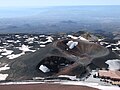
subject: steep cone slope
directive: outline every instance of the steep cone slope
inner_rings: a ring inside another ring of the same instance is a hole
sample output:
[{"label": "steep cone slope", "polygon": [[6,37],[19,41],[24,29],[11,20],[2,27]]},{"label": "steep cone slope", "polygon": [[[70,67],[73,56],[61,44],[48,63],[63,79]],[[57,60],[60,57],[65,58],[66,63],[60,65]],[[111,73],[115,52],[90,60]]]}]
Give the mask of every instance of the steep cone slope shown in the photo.
[{"label": "steep cone slope", "polygon": [[[62,41],[58,41],[56,46],[62,50],[64,50],[67,54],[71,54],[82,58],[82,56],[85,56],[88,57],[86,56],[90,57],[95,58],[99,57],[104,56],[109,53],[109,51],[103,47],[97,44],[90,42],[78,40],[60,40]],[[78,45],[71,49],[69,49],[69,46],[67,44],[69,41],[78,42]]]}]

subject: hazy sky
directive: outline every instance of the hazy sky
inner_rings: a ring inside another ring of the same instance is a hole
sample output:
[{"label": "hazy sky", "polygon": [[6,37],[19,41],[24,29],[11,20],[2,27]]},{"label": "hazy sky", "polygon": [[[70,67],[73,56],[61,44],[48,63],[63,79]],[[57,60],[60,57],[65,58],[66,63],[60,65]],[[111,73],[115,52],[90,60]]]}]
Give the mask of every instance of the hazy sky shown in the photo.
[{"label": "hazy sky", "polygon": [[80,5],[120,5],[120,0],[0,0],[0,7],[36,7],[51,6],[70,6],[73,5],[71,6]]}]

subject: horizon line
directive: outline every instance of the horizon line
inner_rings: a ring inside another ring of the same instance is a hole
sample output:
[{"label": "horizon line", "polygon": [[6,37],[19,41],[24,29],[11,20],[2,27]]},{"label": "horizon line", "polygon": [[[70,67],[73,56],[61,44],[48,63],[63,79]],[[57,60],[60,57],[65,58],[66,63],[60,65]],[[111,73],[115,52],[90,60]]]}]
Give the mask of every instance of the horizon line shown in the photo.
[{"label": "horizon line", "polygon": [[70,7],[74,6],[72,7],[85,6],[120,6],[120,5],[112,5],[108,4],[110,5],[107,4],[105,5],[56,5],[44,6],[21,6],[23,7],[19,6],[12,6],[4,7],[0,7],[1,8],[41,8],[54,7]]}]

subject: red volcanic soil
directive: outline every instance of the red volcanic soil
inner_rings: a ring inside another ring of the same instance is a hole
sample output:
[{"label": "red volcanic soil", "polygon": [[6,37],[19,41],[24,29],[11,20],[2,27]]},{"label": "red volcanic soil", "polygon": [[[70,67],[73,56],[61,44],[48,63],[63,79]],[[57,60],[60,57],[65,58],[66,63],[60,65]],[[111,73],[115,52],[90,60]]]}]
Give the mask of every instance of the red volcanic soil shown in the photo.
[{"label": "red volcanic soil", "polygon": [[[64,50],[68,55],[72,55],[71,54],[82,58],[83,57],[90,57],[88,58],[92,57],[95,58],[104,56],[109,53],[107,49],[97,44],[90,42],[82,41],[78,40],[74,40],[72,41],[77,41],[78,43],[78,45],[72,49],[68,49],[69,47],[65,44],[69,41],[71,40],[60,40],[62,41],[58,41],[56,45],[56,46],[62,50]],[[67,49],[69,50],[66,50]]]},{"label": "red volcanic soil", "polygon": [[53,84],[30,84],[32,85],[29,84],[27,85],[0,85],[0,90],[98,90],[100,89],[90,88],[92,87],[81,86],[67,85]]}]

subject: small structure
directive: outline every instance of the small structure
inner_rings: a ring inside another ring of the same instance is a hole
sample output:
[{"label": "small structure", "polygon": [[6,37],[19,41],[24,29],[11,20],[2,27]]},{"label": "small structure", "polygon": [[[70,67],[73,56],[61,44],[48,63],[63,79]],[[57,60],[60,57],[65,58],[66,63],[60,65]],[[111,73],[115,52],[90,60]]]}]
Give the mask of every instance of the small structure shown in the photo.
[{"label": "small structure", "polygon": [[99,76],[98,77],[102,79],[104,79],[104,81],[111,83],[111,84],[120,86],[120,71],[116,71],[108,70],[109,71],[105,70],[99,70],[98,73]]}]

